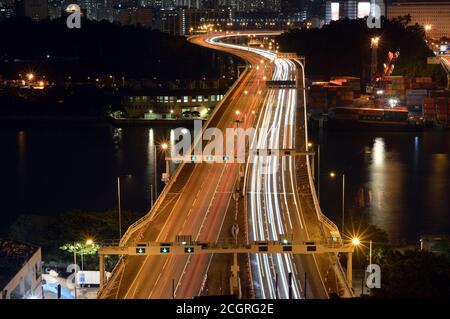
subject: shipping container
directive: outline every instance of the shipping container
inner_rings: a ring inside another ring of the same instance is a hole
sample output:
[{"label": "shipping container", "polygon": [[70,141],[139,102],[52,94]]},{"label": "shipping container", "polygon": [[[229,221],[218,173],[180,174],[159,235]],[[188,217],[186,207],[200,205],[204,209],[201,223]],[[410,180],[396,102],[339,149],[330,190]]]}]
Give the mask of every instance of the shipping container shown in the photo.
[{"label": "shipping container", "polygon": [[430,77],[416,77],[415,80],[416,83],[432,83],[432,78]]}]

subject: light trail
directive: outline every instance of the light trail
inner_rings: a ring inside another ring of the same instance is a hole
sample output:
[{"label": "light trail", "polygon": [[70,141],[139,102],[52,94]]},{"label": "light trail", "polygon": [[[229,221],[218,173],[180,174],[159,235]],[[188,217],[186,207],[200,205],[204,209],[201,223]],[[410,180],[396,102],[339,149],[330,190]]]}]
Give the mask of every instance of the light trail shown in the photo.
[{"label": "light trail", "polygon": [[[293,193],[295,189],[293,183],[290,185],[292,192],[287,191],[285,171],[289,171],[291,182],[295,173],[292,156],[269,156],[265,157],[256,156],[250,172],[250,206],[251,226],[250,240],[279,240],[279,235],[294,232],[291,217],[294,213],[289,210],[288,193]],[[296,89],[269,89],[263,105],[263,116],[261,122],[261,113],[258,122],[258,128],[262,131],[257,138],[253,139],[250,149],[269,149],[292,148],[294,144],[294,115],[297,98]],[[293,275],[292,284],[293,298],[301,298],[302,293],[298,278],[296,276],[295,266],[291,255],[276,254],[272,256],[264,255],[252,256],[256,271],[254,275],[255,285],[259,290],[262,298],[276,298],[278,294],[280,298],[289,298],[289,273]],[[271,79],[276,81],[289,80],[295,79],[297,70],[294,63],[286,59],[277,59],[274,53],[259,49],[242,47],[242,46],[218,42],[223,36],[210,38],[211,43],[232,48],[251,51],[271,60],[276,65]],[[278,276],[279,293],[273,282],[277,273]],[[285,209],[284,213],[280,203],[284,202]],[[294,196],[295,207],[299,206]],[[299,217],[300,226],[304,226]],[[285,165],[287,159],[290,165]],[[282,190],[278,187],[281,182]],[[296,210],[295,215],[301,214]]]}]

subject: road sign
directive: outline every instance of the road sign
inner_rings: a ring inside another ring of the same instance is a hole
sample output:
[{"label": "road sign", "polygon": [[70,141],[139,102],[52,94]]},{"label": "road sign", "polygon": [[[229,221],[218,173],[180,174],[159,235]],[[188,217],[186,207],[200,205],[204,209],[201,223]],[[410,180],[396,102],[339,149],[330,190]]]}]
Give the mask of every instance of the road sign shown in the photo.
[{"label": "road sign", "polygon": [[146,254],[146,249],[141,247],[137,247],[139,248],[136,248],[136,254]]},{"label": "road sign", "polygon": [[166,247],[162,247],[161,249],[160,247],[160,253],[162,254],[166,254],[170,253],[170,248]]}]

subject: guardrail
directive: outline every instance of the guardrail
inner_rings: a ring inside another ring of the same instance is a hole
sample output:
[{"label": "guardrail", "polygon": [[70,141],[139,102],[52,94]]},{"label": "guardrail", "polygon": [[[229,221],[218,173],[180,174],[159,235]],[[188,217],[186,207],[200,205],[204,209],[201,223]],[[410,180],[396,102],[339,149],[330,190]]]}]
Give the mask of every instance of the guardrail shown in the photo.
[{"label": "guardrail", "polygon": [[[120,241],[121,244],[126,243],[131,237],[135,233],[140,230],[147,221],[151,221],[154,215],[153,212],[156,212],[159,208],[167,195],[170,188],[170,184],[174,182],[177,178],[181,172],[185,164],[183,161],[177,168],[169,182],[163,190],[160,195],[156,200],[155,205],[151,208],[149,212],[141,218],[132,224],[127,230],[123,236]],[[246,65],[245,69],[240,76],[225,94],[223,99],[217,104],[210,116],[202,128],[202,134],[196,137],[194,141],[193,146],[201,139],[204,131],[208,126],[214,117],[219,111],[221,107],[228,99],[231,94],[238,85],[247,75],[249,71],[249,65],[246,60]],[[123,265],[121,256],[119,262],[115,266],[112,272],[110,282],[114,275],[119,269]],[[100,296],[107,290],[109,285],[105,285],[100,291],[99,289],[98,296]],[[189,41],[194,37],[189,37],[188,40]],[[138,237],[141,235],[139,233]]]},{"label": "guardrail", "polygon": [[162,247],[183,246],[201,246],[207,248],[218,248],[229,249],[237,247],[249,248],[255,245],[270,245],[274,246],[279,245],[293,245],[316,246],[323,246],[329,248],[337,248],[350,245],[350,243],[346,244],[338,243],[331,243],[325,240],[317,241],[304,241],[288,240],[284,241],[276,240],[268,240],[252,241],[248,242],[244,240],[236,241],[235,239],[229,238],[231,239],[214,242],[196,241],[186,242],[167,241],[161,242],[139,241],[134,242],[130,242],[124,245],[120,245],[117,241],[106,241],[102,242],[101,247],[153,247],[158,246]]},{"label": "guardrail", "polygon": [[[330,231],[333,231],[339,233],[337,226],[322,213],[316,192],[313,180],[310,163],[309,156],[307,156],[306,159],[308,177],[312,196],[314,205],[319,221],[321,221],[322,225],[328,227]],[[345,273],[339,260],[336,254],[332,254],[331,258],[335,258],[336,262],[334,263],[336,268],[335,270],[335,274],[341,287],[343,291],[342,295],[348,297],[353,297],[353,291],[345,277]],[[307,117],[306,112],[306,95],[305,91],[301,91],[304,96],[304,117],[305,141],[305,145],[308,145]],[[338,244],[343,244],[342,236],[339,236]],[[300,60],[296,60],[302,67],[303,72],[304,74],[304,66]]]},{"label": "guardrail", "polygon": [[[183,161],[177,168],[171,179],[162,192],[156,201],[154,206],[152,208],[147,214],[137,221],[130,226],[127,231],[122,238],[121,242],[127,241],[131,236],[132,232],[138,231],[134,228],[141,228],[142,223],[153,216],[152,212],[157,211],[167,194],[169,189],[170,189],[169,185],[174,182],[180,173],[185,164]],[[244,71],[241,75],[232,86],[226,93],[221,101],[217,104],[206,123],[202,126],[202,134],[194,138],[196,138],[193,143],[193,145],[196,145],[202,137],[203,132],[207,128],[217,112],[218,112],[222,105],[227,99],[231,93],[247,74],[249,69],[247,63]],[[191,147],[192,150],[195,147]],[[192,38],[191,36],[188,40]]]}]

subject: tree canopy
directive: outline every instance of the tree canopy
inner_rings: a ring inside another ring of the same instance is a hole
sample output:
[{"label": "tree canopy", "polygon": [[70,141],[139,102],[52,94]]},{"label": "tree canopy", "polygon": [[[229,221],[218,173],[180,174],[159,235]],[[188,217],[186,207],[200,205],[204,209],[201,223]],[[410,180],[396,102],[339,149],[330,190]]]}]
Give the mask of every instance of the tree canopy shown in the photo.
[{"label": "tree canopy", "polygon": [[380,36],[378,59],[380,69],[387,57],[387,53],[399,51],[400,56],[395,66],[394,74],[410,76],[433,76],[436,81],[445,81],[445,73],[439,65],[427,65],[427,57],[434,55],[425,42],[425,32],[422,26],[417,25],[409,25],[408,18],[401,18],[390,21],[383,20],[381,29],[368,29],[365,19],[334,21],[320,29],[294,29],[277,37],[282,51],[296,52],[306,57],[306,71],[309,76],[320,76],[327,78],[333,75],[350,75],[360,77],[366,82],[370,80],[371,48],[370,50],[371,37]]}]

